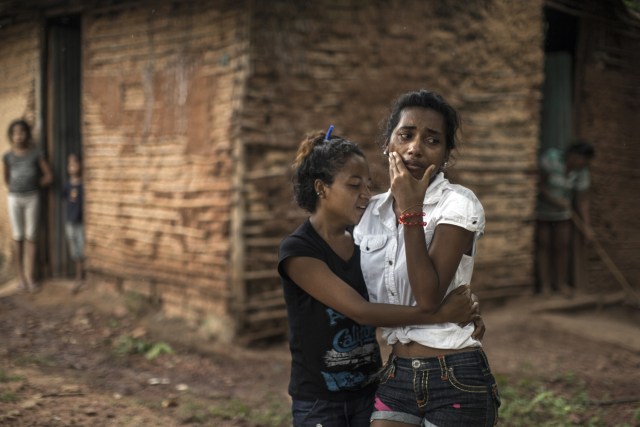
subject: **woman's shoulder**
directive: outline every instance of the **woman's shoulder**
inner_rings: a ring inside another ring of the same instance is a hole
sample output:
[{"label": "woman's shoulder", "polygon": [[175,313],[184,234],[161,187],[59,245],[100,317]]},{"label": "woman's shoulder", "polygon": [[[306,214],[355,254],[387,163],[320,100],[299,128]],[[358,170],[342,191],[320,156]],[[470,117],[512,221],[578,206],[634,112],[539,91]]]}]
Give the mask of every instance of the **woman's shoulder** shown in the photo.
[{"label": "woman's shoulder", "polygon": [[442,211],[445,217],[447,216],[446,212],[453,213],[452,215],[469,218],[475,218],[476,220],[483,220],[484,216],[484,209],[479,199],[471,189],[458,184],[450,184],[443,192],[443,196],[439,204]]},{"label": "woman's shoulder", "polygon": [[370,204],[373,203],[379,204],[380,203],[388,197],[389,193],[389,191],[388,190],[381,193],[379,193],[375,195],[370,198]]},{"label": "woman's shoulder", "polygon": [[[370,217],[374,215],[379,215],[379,210],[381,205],[386,201],[387,201],[390,196],[390,192],[388,191],[372,196],[369,201],[363,217],[358,225],[363,222],[367,222]],[[358,228],[358,226],[355,227]]]},{"label": "woman's shoulder", "polygon": [[388,200],[390,196],[390,192],[388,189],[387,191],[377,194],[371,197],[368,203],[367,208],[367,213],[371,213],[373,210],[377,210],[383,203]]},{"label": "woman's shoulder", "polygon": [[467,200],[473,203],[480,203],[479,199],[474,192],[470,189],[466,187],[459,184],[455,184],[449,183],[445,189],[443,193],[443,198],[453,200]]}]

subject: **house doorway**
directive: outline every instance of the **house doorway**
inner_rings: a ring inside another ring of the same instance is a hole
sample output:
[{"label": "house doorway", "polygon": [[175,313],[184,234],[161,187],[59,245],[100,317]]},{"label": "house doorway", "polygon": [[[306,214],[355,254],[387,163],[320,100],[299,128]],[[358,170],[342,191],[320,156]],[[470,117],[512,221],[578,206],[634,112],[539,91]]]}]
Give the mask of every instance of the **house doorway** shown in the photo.
[{"label": "house doorway", "polygon": [[66,212],[62,192],[67,180],[66,166],[68,154],[73,152],[81,155],[82,142],[81,137],[81,32],[79,15],[53,17],[46,22],[46,41],[44,74],[43,78],[45,100],[45,123],[48,157],[52,167],[54,178],[54,184],[47,201],[47,206],[43,211],[47,213],[46,228],[46,252],[48,256],[48,275],[52,277],[66,277],[73,274],[73,266],[69,256],[65,235],[65,218]]},{"label": "house doorway", "polygon": [[574,16],[546,7],[544,11],[545,21],[545,54],[543,96],[540,135],[540,150],[543,151],[549,148],[565,149],[572,139],[573,116],[574,63],[575,65],[578,29],[578,18]]},{"label": "house doorway", "polygon": [[[579,17],[550,7],[544,7],[545,51],[543,96],[541,112],[539,151],[540,155],[550,149],[556,149],[563,153],[576,136],[575,130],[577,121],[575,115],[574,101],[576,97],[576,80],[578,59],[577,61],[580,22]],[[566,282],[570,287],[579,288],[583,286],[585,280],[584,269],[584,243],[574,227],[572,232]],[[542,257],[547,258],[542,264],[554,270],[554,262],[559,260],[554,255],[553,259],[549,256],[545,257],[538,249],[538,240],[536,237],[536,264],[538,265]],[[540,290],[541,280],[540,270],[536,269],[536,290]]]}]

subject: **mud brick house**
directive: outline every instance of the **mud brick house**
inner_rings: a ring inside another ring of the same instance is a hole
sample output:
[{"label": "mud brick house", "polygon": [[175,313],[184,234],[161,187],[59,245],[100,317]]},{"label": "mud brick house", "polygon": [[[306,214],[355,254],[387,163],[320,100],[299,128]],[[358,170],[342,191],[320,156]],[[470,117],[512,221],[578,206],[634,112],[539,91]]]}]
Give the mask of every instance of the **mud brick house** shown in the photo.
[{"label": "mud brick house", "polygon": [[[481,240],[474,285],[481,297],[528,294],[533,281],[534,232],[533,211],[537,185],[537,154],[543,146],[565,144],[569,137],[581,137],[595,143],[598,153],[593,166],[593,221],[599,238],[629,280],[640,276],[640,203],[638,182],[640,83],[640,19],[619,0],[476,0],[472,1],[324,0],[171,0],[0,0],[0,150],[9,148],[4,131],[12,118],[27,117],[55,170],[56,184],[46,196],[41,249],[43,275],[64,276],[69,268],[62,231],[64,214],[59,196],[68,151],[82,151],[85,166],[87,265],[90,280],[103,292],[132,292],[157,302],[166,315],[217,326],[226,339],[236,336],[248,341],[284,335],[286,320],[276,267],[278,242],[305,216],[292,203],[288,165],[303,134],[334,124],[337,132],[361,143],[369,155],[378,190],[386,189],[385,166],[373,140],[393,98],[407,90],[425,87],[441,92],[463,113],[463,144],[451,178],[472,188],[484,203],[487,216],[486,234]],[[582,257],[582,281],[592,287],[616,287],[608,269],[588,246]],[[4,186],[0,191],[0,276],[11,275],[11,247]]]}]

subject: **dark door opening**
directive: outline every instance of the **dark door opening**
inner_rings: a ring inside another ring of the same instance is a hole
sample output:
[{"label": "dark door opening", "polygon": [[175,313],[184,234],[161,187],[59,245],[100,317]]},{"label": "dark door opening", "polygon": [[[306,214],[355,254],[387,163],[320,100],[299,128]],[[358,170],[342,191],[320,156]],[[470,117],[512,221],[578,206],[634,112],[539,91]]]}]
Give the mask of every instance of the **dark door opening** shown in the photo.
[{"label": "dark door opening", "polygon": [[577,41],[578,18],[550,8],[545,8],[545,77],[543,89],[543,99],[541,119],[541,128],[540,151],[550,148],[557,148],[562,150],[568,145],[572,138],[572,128],[574,67]]},{"label": "dark door opening", "polygon": [[[544,12],[545,50],[543,96],[541,112],[539,151],[540,155],[550,149],[556,149],[563,153],[575,138],[574,126],[577,119],[574,115],[575,85],[580,21],[579,17],[545,6]],[[538,221],[536,236],[536,291],[542,291],[550,285],[552,289],[558,289],[559,282],[572,288],[582,288],[585,282],[584,267],[584,245],[575,229],[567,234],[566,230],[573,228],[570,222],[563,225],[561,221]],[[569,241],[569,254],[564,249],[556,253],[555,248],[559,245],[563,247]]]},{"label": "dark door opening", "polygon": [[48,20],[46,30],[45,73],[44,79],[45,85],[46,106],[45,121],[47,141],[47,149],[54,176],[54,184],[47,202],[46,210],[47,216],[47,250],[49,267],[48,272],[52,277],[65,277],[73,274],[73,266],[69,256],[65,235],[65,207],[62,196],[62,191],[68,179],[66,170],[68,154],[73,152],[81,155],[82,144],[81,139],[81,41],[80,15],[74,15],[53,18]]}]

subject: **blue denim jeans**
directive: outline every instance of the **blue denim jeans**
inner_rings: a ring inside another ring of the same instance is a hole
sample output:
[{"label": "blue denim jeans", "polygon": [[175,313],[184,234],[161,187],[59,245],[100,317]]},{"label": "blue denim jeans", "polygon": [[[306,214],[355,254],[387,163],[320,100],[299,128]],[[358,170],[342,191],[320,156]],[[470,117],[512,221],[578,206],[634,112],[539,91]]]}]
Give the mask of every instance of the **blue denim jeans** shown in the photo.
[{"label": "blue denim jeans", "polygon": [[293,427],[369,427],[370,423],[370,418],[373,408],[374,394],[372,393],[363,397],[346,401],[331,401],[321,400],[311,401],[293,400],[292,406],[293,422]]},{"label": "blue denim jeans", "polygon": [[477,427],[494,426],[497,422],[500,399],[497,386],[484,352],[480,349],[466,352],[427,358],[400,358],[391,354],[382,372],[381,382],[376,395],[372,420],[380,419],[397,421],[420,426],[455,427]]}]

